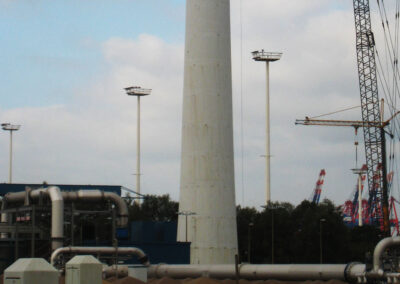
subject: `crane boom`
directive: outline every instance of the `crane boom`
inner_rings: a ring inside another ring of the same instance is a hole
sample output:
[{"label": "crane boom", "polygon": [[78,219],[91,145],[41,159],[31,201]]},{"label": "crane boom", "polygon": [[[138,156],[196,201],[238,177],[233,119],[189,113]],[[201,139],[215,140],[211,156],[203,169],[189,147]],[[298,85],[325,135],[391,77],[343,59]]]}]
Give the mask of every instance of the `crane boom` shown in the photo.
[{"label": "crane boom", "polygon": [[[366,123],[379,124],[382,120],[379,105],[378,86],[376,72],[375,49],[375,41],[371,26],[370,9],[369,0],[353,0],[356,36],[356,47],[360,92],[362,116],[362,121]],[[390,230],[388,204],[388,190],[386,178],[386,168],[385,133],[383,127],[375,127],[363,127],[365,150],[367,169],[367,177],[370,196],[369,204],[373,201],[371,198],[375,198],[375,202],[381,203],[381,212],[377,212],[375,217],[379,222],[383,223],[383,232],[385,236],[390,236]],[[379,172],[379,180],[376,179],[377,173],[377,168]]]},{"label": "crane boom", "polygon": [[[364,129],[377,129],[380,131],[382,142],[381,148],[382,154],[382,163],[372,164],[375,167],[372,169],[373,176],[371,186],[369,186],[369,194],[368,207],[370,211],[369,213],[372,221],[376,220],[378,226],[379,224],[382,229],[384,235],[390,234],[389,209],[388,199],[384,198],[386,191],[386,196],[388,196],[387,191],[388,186],[387,184],[387,180],[382,180],[382,175],[386,176],[386,166],[385,133],[385,128],[390,122],[399,112],[398,112],[388,120],[382,122],[368,121],[335,120],[328,120],[312,119],[308,117],[304,119],[296,119],[295,125],[318,126],[328,126],[351,127],[357,129],[361,127]],[[365,145],[365,149],[376,146],[377,142],[373,145],[370,140],[370,145]],[[387,204],[386,211],[388,215],[385,215],[385,203]],[[367,167],[367,177],[368,175],[368,169]]]}]

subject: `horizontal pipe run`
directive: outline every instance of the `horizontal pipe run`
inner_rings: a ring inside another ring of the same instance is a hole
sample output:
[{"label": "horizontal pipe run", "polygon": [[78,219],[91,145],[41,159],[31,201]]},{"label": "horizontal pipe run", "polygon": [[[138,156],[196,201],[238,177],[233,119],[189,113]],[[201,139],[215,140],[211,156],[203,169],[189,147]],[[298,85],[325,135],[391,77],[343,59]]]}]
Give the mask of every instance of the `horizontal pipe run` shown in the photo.
[{"label": "horizontal pipe run", "polygon": [[114,265],[104,268],[103,269],[103,274],[105,277],[106,278],[112,277],[116,275],[118,275],[118,278],[121,278],[129,276],[129,273],[128,266],[124,265]]},{"label": "horizontal pipe run", "polygon": [[[126,227],[128,224],[128,208],[126,203],[120,196],[115,193],[109,192],[105,192],[98,190],[80,190],[78,191],[65,191],[61,192],[64,200],[70,202],[75,201],[96,202],[104,200],[108,200],[116,206],[118,212],[117,219],[117,227]],[[29,197],[35,200],[39,198],[41,194],[47,195],[47,189],[37,189],[29,192],[23,191],[24,192],[7,193],[3,199],[3,202],[7,204],[7,208],[10,207],[10,203],[24,202],[27,197]],[[7,222],[7,216],[2,213],[2,222]],[[4,205],[1,209],[6,209]]]},{"label": "horizontal pipe run", "polygon": [[[250,280],[264,280],[269,279],[293,281],[314,280],[328,280],[335,279],[345,281],[354,280],[365,271],[365,265],[361,264],[356,264],[348,265],[344,264],[332,265],[315,265],[311,264],[301,265],[264,265],[243,264],[239,265],[239,277]],[[225,265],[167,265],[162,264],[158,265],[152,265],[149,267],[148,278],[155,278],[170,277],[176,279],[207,277],[217,279],[233,279],[236,277],[235,266],[227,264]]]},{"label": "horizontal pipe run", "polygon": [[108,200],[116,206],[118,214],[117,217],[117,227],[127,227],[128,223],[128,208],[126,203],[120,196],[115,193],[111,192],[105,192],[98,190],[80,190],[78,191],[62,192],[65,201],[79,201],[94,202],[98,202],[104,200]]},{"label": "horizontal pipe run", "polygon": [[[82,190],[71,192],[61,192],[59,188],[55,186],[49,186],[51,187],[32,190],[28,190],[21,192],[7,193],[3,199],[2,210],[9,208],[11,203],[25,202],[25,204],[29,204],[29,199],[35,200],[39,199],[42,195],[49,197],[52,204],[52,216],[51,214],[52,222],[51,228],[52,246],[52,251],[63,246],[64,230],[64,201],[75,201],[96,202],[104,200],[107,200],[114,204],[118,211],[117,220],[117,227],[127,227],[128,223],[128,207],[124,200],[118,195],[114,193],[99,191],[101,190]],[[8,213],[1,213],[1,222],[6,223],[8,220]],[[2,233],[0,237],[4,239],[8,237],[6,233]]]},{"label": "horizontal pipe run", "polygon": [[54,265],[56,260],[58,256],[65,253],[78,254],[107,254],[128,255],[136,255],[141,263],[146,266],[150,265],[147,255],[140,249],[135,247],[116,247],[118,248],[112,247],[62,247],[54,251],[51,256],[51,264]]}]

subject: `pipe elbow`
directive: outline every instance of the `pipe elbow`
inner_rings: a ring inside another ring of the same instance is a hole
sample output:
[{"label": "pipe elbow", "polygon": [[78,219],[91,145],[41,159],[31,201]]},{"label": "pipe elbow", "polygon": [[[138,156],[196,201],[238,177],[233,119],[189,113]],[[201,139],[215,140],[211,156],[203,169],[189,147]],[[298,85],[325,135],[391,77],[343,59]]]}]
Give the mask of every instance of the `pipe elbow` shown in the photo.
[{"label": "pipe elbow", "polygon": [[58,257],[61,254],[66,252],[70,250],[70,247],[61,247],[56,249],[52,252],[50,260],[51,265],[55,266],[55,261]]},{"label": "pipe elbow", "polygon": [[138,256],[138,259],[143,265],[148,266],[150,265],[150,262],[148,257],[144,252],[144,251],[138,248],[134,248],[130,249],[132,254],[134,254]]},{"label": "pipe elbow", "polygon": [[111,201],[116,206],[118,211],[117,226],[120,227],[127,227],[128,225],[128,207],[125,201],[118,195],[112,192],[104,192],[104,198]]},{"label": "pipe elbow", "polygon": [[373,270],[374,274],[383,273],[382,267],[381,258],[386,249],[393,246],[400,245],[400,237],[389,237],[380,241],[375,248],[373,256]]},{"label": "pipe elbow", "polygon": [[52,186],[47,188],[47,191],[52,202],[53,201],[63,201],[63,196],[61,191],[59,187],[55,186]]}]

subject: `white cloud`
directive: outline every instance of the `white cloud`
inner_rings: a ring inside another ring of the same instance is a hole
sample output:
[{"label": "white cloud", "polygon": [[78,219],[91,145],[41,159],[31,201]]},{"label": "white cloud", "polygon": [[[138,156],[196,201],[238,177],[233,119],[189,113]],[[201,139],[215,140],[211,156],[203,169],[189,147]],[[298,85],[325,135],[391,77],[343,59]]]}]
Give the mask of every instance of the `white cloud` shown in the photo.
[{"label": "white cloud", "polygon": [[[284,52],[282,60],[271,65],[272,173],[272,198],[281,201],[300,202],[311,194],[321,168],[326,168],[327,174],[322,196],[330,198],[339,204],[347,198],[356,181],[350,171],[354,164],[353,129],[343,129],[294,126],[294,119],[326,113],[350,106],[359,105],[358,81],[356,69],[352,7],[349,3],[337,8],[327,0],[288,1],[243,0],[243,52],[244,166],[245,204],[259,207],[264,199],[264,158],[259,157],[264,153],[264,90],[265,86],[264,67],[250,59],[250,51],[261,49]],[[183,44],[171,44],[153,35],[143,34],[136,39],[112,38],[101,44],[108,71],[80,88],[74,95],[74,101],[68,105],[0,110],[0,120],[23,124],[21,131],[15,135],[15,182],[41,182],[85,184],[121,184],[134,189],[136,130],[136,100],[124,94],[123,87],[135,85],[153,89],[152,95],[142,99],[142,154],[143,192],[157,194],[170,193],[174,199],[178,199],[183,75]],[[237,201],[242,204],[240,134],[240,45],[239,0],[232,2],[233,66]],[[0,135],[0,153],[4,158],[8,155],[8,137]],[[7,181],[7,162],[0,164],[0,181]],[[359,109],[342,116],[351,119],[359,119]]]}]

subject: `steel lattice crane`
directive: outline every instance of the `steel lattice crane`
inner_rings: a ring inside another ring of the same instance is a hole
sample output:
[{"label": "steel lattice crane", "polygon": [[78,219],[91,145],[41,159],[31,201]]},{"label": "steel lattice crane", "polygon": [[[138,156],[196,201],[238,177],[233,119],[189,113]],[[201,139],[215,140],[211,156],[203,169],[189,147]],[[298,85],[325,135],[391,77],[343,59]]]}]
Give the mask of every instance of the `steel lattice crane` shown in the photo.
[{"label": "steel lattice crane", "polygon": [[[383,121],[381,114],[379,102],[377,76],[375,56],[375,41],[371,26],[370,9],[369,0],[353,0],[356,36],[356,46],[359,82],[361,102],[362,122],[368,123],[378,124]],[[369,127],[363,127],[367,173],[369,192],[374,194],[370,197],[369,204],[372,202],[371,197],[373,197],[377,203],[380,203],[381,212],[377,212],[375,217],[377,221],[383,223],[383,232],[385,236],[390,236],[389,210],[388,197],[388,190],[386,166],[386,148],[384,127],[374,126]],[[378,181],[375,177],[377,175],[376,170],[380,171]]]},{"label": "steel lattice crane", "polygon": [[[389,209],[388,198],[384,199],[382,193],[384,187],[381,186],[383,183],[386,187],[386,197],[387,195],[387,178],[384,182],[382,176],[383,172],[387,177],[386,168],[382,162],[377,164],[373,164],[374,168],[372,169],[373,177],[371,186],[369,184],[369,194],[368,207],[370,212],[371,220],[375,221],[376,225],[380,226],[385,235],[390,236]],[[364,129],[371,129],[369,128],[377,129],[383,133],[383,139],[382,144],[385,144],[385,127],[389,125],[391,120],[400,113],[400,112],[396,112],[391,118],[385,121],[360,121],[338,120],[330,120],[312,119],[307,117],[303,120],[297,119],[295,123],[296,125],[317,126],[337,126],[352,127],[356,130],[361,127]],[[386,205],[387,216],[384,215],[385,207]],[[367,143],[365,143],[365,148],[368,148]],[[386,159],[382,160],[386,163]]]},{"label": "steel lattice crane", "polygon": [[[383,119],[380,109],[378,91],[377,72],[375,56],[375,41],[371,26],[371,20],[369,0],[353,0],[354,15],[356,35],[356,47],[358,70],[361,105],[362,121],[354,123],[356,125],[347,125],[352,123],[341,121],[339,126],[352,126],[356,128],[363,127],[368,185],[370,195],[369,204],[371,208],[372,203],[379,204],[374,212],[376,222],[382,224],[384,235],[389,237],[390,233],[388,191],[386,163],[386,152],[385,133]],[[324,123],[332,125],[332,122],[325,121]]]}]

